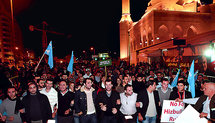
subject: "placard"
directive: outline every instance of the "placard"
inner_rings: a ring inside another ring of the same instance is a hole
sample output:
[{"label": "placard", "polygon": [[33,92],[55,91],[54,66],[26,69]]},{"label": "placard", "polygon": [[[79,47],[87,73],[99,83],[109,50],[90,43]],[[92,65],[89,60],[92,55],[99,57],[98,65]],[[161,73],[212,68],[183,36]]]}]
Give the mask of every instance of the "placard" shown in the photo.
[{"label": "placard", "polygon": [[176,102],[173,100],[164,100],[163,103],[162,113],[160,114],[162,114],[161,117],[161,122],[174,122],[179,115],[181,114],[184,109],[184,103],[182,102]]}]

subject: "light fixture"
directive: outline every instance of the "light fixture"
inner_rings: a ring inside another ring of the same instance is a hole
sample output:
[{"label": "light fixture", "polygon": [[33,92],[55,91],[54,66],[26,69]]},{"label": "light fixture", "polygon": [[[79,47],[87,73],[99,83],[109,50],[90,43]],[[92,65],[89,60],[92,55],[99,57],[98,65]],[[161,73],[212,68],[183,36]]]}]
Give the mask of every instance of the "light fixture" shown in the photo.
[{"label": "light fixture", "polygon": [[205,51],[205,55],[208,56],[212,56],[213,54],[213,50],[211,49],[209,49]]},{"label": "light fixture", "polygon": [[159,37],[157,37],[157,40],[159,40]]}]

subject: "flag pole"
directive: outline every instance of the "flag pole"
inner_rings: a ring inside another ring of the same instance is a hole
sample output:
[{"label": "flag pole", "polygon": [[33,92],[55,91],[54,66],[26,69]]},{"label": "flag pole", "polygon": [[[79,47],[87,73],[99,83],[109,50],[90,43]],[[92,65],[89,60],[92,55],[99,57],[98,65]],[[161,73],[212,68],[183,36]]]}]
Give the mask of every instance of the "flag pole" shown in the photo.
[{"label": "flag pole", "polygon": [[41,58],[36,67],[35,68],[35,73],[37,71],[38,67],[42,60],[45,54],[45,51]]}]

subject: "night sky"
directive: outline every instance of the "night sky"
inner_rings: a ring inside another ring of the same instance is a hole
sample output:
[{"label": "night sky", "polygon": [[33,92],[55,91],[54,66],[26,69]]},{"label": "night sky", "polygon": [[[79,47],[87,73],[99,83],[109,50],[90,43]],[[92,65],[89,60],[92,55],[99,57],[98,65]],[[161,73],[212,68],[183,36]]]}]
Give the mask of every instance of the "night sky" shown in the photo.
[{"label": "night sky", "polygon": [[[29,31],[29,25],[34,25],[38,28],[42,29],[42,22],[45,21],[49,24],[46,28],[48,30],[52,30],[58,32],[66,34],[64,35],[59,35],[47,33],[47,43],[52,40],[54,49],[53,50],[54,56],[57,56],[59,58],[63,58],[67,55],[71,55],[71,51],[73,50],[76,57],[78,57],[83,54],[83,50],[90,53],[90,46],[95,47],[96,54],[100,52],[108,52],[106,51],[116,52],[119,56],[119,22],[121,18],[122,8],[122,0],[66,0],[62,1],[56,0],[13,0],[14,10],[14,14],[18,24],[22,30],[24,43],[24,47],[31,49],[35,51],[37,57],[43,55],[42,46],[42,32],[38,31]],[[149,0],[131,0],[130,5],[131,17],[133,21],[138,21],[145,12]],[[10,6],[9,0],[1,0],[5,5],[7,10],[10,11]],[[72,37],[68,38],[68,35],[72,35]]]}]

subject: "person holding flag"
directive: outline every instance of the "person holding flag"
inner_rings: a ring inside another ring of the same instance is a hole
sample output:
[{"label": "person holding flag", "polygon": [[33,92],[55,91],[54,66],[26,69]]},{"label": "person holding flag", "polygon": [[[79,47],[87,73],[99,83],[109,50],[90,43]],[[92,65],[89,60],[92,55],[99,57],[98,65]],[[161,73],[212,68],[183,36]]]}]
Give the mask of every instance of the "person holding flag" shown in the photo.
[{"label": "person holding flag", "polygon": [[53,53],[52,42],[51,40],[48,46],[40,60],[35,68],[35,73],[37,71],[38,67],[42,60],[45,54],[49,56],[48,60],[48,64],[51,70],[54,66],[53,63]]}]

